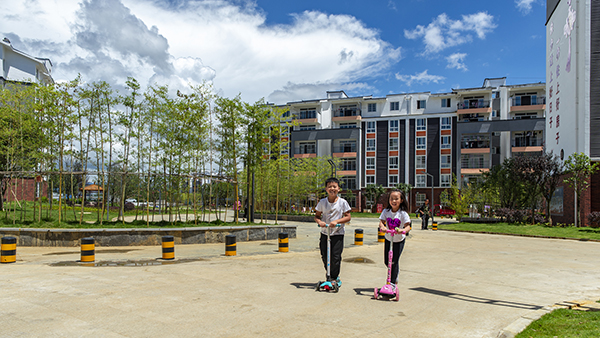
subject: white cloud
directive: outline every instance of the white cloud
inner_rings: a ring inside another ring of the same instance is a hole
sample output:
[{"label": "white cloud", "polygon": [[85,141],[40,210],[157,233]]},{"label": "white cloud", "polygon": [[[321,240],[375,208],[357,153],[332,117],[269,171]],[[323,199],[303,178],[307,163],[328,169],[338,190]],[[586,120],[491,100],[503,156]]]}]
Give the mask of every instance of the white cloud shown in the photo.
[{"label": "white cloud", "polygon": [[531,11],[532,7],[532,4],[536,2],[536,0],[515,0],[516,5],[519,10],[523,14],[527,14]]},{"label": "white cloud", "polygon": [[448,64],[446,68],[463,70],[466,71],[468,70],[464,61],[467,55],[466,53],[454,53],[447,57],[446,58]]},{"label": "white cloud", "polygon": [[10,34],[22,44],[17,47],[32,55],[50,58],[54,65],[53,76],[57,80],[74,78],[79,72],[86,81],[102,80],[123,84],[127,76],[134,76],[143,84],[156,82],[181,87],[210,79],[225,96],[234,96],[241,92],[245,100],[252,101],[278,91],[290,91],[289,83],[300,84],[320,84],[327,83],[350,84],[381,74],[401,58],[401,50],[382,40],[377,30],[368,27],[355,17],[347,15],[329,15],[314,11],[292,14],[292,23],[285,25],[266,25],[266,14],[251,1],[203,1],[181,0],[176,2],[164,0],[18,0],[0,4],[0,34]]},{"label": "white cloud", "polygon": [[413,82],[420,84],[439,83],[443,83],[446,77],[436,75],[432,75],[428,74],[428,70],[423,71],[414,75],[402,75],[398,73],[395,74],[396,79],[406,83],[407,86],[411,86]]},{"label": "white cloud", "polygon": [[282,89],[276,90],[268,96],[268,101],[286,103],[302,99],[303,100],[318,99],[325,98],[327,91],[333,91],[342,90],[350,96],[359,95],[363,95],[366,90],[375,90],[364,83],[303,83],[301,84],[288,82]]},{"label": "white cloud", "polygon": [[480,39],[485,39],[486,34],[492,32],[497,26],[493,23],[494,17],[486,12],[478,12],[478,13],[467,15],[463,15],[461,20],[452,20],[444,13],[435,18],[429,25],[425,26],[419,25],[413,30],[404,30],[404,34],[407,39],[415,39],[422,38],[425,45],[424,55],[437,53],[447,48],[470,42],[473,40],[473,33]]},{"label": "white cloud", "polygon": [[397,11],[397,7],[395,2],[393,0],[389,0],[388,3],[388,8],[392,10]]}]

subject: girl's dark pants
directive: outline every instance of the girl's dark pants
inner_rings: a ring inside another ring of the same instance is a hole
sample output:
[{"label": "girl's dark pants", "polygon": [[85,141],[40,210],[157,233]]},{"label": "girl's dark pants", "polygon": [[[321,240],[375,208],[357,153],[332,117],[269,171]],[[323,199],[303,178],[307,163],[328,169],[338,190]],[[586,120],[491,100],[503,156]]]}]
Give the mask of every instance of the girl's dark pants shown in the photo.
[{"label": "girl's dark pants", "polygon": [[[335,279],[339,276],[340,270],[341,265],[342,253],[344,246],[344,235],[335,235],[330,237],[331,242],[330,267],[331,279]],[[320,246],[321,256],[325,269],[327,269],[327,235],[321,233],[320,240]]]},{"label": "girl's dark pants", "polygon": [[[404,248],[405,240],[404,240],[400,242],[394,242],[393,247],[393,255],[391,273],[391,282],[398,285],[399,263],[399,258]],[[390,246],[390,241],[386,239],[384,247],[384,263],[387,268],[388,265],[388,258]]]}]

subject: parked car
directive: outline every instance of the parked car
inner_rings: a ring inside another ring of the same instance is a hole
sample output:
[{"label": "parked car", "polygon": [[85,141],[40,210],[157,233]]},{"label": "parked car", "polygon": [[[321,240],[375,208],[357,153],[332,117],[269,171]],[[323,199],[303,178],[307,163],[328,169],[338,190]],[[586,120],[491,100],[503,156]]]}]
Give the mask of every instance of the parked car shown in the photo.
[{"label": "parked car", "polygon": [[127,199],[126,198],[125,203],[130,203],[134,205],[134,206],[138,206],[139,205],[137,200],[135,199]]}]

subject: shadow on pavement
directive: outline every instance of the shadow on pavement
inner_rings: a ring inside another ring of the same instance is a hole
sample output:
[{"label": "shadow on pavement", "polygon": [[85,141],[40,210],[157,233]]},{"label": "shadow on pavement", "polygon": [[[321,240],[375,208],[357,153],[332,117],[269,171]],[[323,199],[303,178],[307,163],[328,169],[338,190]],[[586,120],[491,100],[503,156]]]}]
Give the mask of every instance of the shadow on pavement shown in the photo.
[{"label": "shadow on pavement", "polygon": [[361,296],[367,296],[373,298],[374,294],[374,288],[356,288],[352,289],[356,292],[356,295]]},{"label": "shadow on pavement", "polygon": [[537,310],[543,308],[542,306],[499,300],[478,297],[462,294],[443,291],[420,287],[415,288],[411,288],[410,290],[422,292],[455,299],[470,302],[480,303],[501,306],[517,308],[522,309]]},{"label": "shadow on pavement", "polygon": [[308,289],[315,290],[316,285],[317,283],[315,282],[313,283],[290,283],[290,285],[294,286],[298,289]]}]

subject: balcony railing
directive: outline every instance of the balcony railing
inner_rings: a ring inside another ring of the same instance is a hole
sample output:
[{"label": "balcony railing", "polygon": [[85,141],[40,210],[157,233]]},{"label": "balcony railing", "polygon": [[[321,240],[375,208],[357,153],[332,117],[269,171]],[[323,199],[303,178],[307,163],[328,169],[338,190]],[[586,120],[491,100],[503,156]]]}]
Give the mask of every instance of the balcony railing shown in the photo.
[{"label": "balcony railing", "polygon": [[489,165],[490,161],[485,159],[481,159],[477,158],[478,159],[461,159],[461,169],[484,169],[489,168]]},{"label": "balcony railing", "polygon": [[302,147],[297,147],[294,149],[294,153],[297,154],[316,154],[316,146],[304,146]]},{"label": "balcony railing", "polygon": [[490,106],[490,101],[488,100],[472,100],[470,101],[466,101],[457,104],[457,108],[460,109],[472,109],[485,108],[489,108]]},{"label": "balcony railing", "polygon": [[462,141],[461,139],[461,149],[473,149],[486,148],[490,148],[490,141],[488,138],[482,139],[466,139],[464,137]]},{"label": "balcony railing", "polygon": [[334,147],[333,152],[336,153],[352,152],[356,152],[357,150],[355,149],[357,149],[356,145],[346,145],[342,146]]},{"label": "balcony railing", "polygon": [[512,98],[511,101],[511,106],[522,106],[537,105],[541,105],[546,104],[546,97],[544,96],[537,96],[533,95],[535,96],[517,96]]},{"label": "balcony railing", "polygon": [[360,116],[362,111],[358,108],[339,108],[334,111],[334,117],[343,117]]},{"label": "balcony railing", "polygon": [[294,113],[292,117],[294,119],[313,119],[317,118],[317,114],[316,111],[308,111],[304,112]]},{"label": "balcony railing", "polygon": [[517,137],[512,139],[512,147],[520,147],[539,146],[543,146],[544,139],[540,137],[533,137],[526,136],[522,137]]}]

